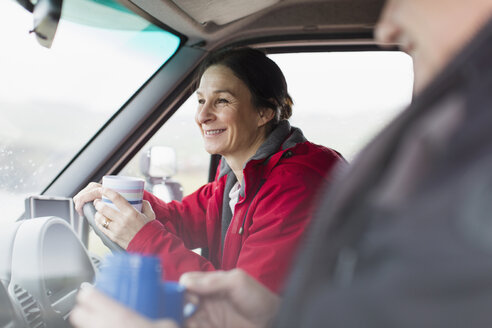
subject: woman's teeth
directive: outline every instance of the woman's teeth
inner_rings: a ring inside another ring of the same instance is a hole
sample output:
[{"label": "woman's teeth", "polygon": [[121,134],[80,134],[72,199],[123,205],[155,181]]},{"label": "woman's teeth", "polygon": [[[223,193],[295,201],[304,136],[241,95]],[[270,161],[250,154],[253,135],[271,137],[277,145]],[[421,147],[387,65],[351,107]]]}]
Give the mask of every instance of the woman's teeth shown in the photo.
[{"label": "woman's teeth", "polygon": [[219,134],[224,131],[226,130],[224,129],[218,129],[216,130],[209,130],[205,131],[205,135],[214,135]]}]

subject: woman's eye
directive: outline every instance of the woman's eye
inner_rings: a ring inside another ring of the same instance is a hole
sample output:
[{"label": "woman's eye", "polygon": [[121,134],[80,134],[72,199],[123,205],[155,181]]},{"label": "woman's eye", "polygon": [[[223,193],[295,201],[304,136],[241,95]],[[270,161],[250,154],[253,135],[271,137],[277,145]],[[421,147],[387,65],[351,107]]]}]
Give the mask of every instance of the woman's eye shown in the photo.
[{"label": "woman's eye", "polygon": [[200,104],[204,104],[205,102],[205,100],[203,99],[198,99],[198,103]]},{"label": "woman's eye", "polygon": [[228,100],[223,98],[220,98],[216,101],[219,103],[228,103],[229,101]]}]

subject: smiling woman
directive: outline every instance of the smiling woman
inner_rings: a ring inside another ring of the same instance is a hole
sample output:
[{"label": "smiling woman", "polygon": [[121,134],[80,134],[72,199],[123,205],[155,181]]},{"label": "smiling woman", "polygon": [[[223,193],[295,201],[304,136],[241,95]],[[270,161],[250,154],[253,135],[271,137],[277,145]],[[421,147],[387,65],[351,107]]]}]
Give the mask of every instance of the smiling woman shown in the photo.
[{"label": "smiling woman", "polygon": [[267,134],[267,124],[275,114],[272,110],[262,109],[260,113],[253,104],[252,96],[247,87],[230,69],[224,66],[219,65],[210,67],[203,75],[200,82],[200,87],[197,91],[198,99],[198,107],[195,119],[202,133],[205,150],[212,154],[220,154],[228,159],[229,165],[237,166],[234,170],[240,182],[242,177],[242,169],[247,160],[254,155],[256,151],[266,138]]},{"label": "smiling woman", "polygon": [[[287,272],[307,224],[311,218],[313,205],[319,188],[331,181],[333,169],[343,162],[339,152],[307,141],[301,130],[289,125],[292,101],[288,93],[285,79],[279,67],[261,51],[249,48],[219,50],[211,53],[198,70],[198,106],[195,118],[204,140],[205,148],[209,153],[222,155],[221,164],[214,179],[180,201],[166,202],[149,193],[144,194],[142,213],[135,211],[128,202],[93,182],[73,198],[78,212],[84,204],[105,196],[118,206],[118,212],[99,201],[96,202],[97,213],[95,217],[99,227],[109,238],[128,251],[159,256],[166,280],[177,280],[184,272],[195,271],[228,270],[239,266],[271,290],[281,292]],[[207,247],[210,251],[208,258],[202,257],[189,249]],[[111,225],[104,227],[103,223],[109,220]]]},{"label": "smiling woman", "polygon": [[3,17],[0,21],[0,30],[9,32],[2,34],[3,47],[0,56],[0,117],[0,206],[4,214],[1,220],[13,220],[20,216],[24,209],[24,199],[28,194],[40,194],[108,119],[119,110],[150,76],[174,54],[181,42],[178,37],[151,24],[114,1],[70,0],[64,1],[62,16],[52,48],[48,50],[39,46],[29,32],[32,27],[32,15],[13,1],[0,1],[0,11]]}]

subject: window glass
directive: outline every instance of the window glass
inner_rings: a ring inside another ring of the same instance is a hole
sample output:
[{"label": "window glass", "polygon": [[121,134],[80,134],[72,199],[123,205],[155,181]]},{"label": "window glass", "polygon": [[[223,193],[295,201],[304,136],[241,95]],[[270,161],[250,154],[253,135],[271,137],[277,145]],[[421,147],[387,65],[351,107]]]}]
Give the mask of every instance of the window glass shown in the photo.
[{"label": "window glass", "polygon": [[291,124],[300,128],[308,140],[338,150],[348,161],[393,118],[411,102],[413,81],[413,66],[411,58],[403,52],[379,52],[345,52],[282,54],[269,56],[281,67],[287,80],[289,92],[294,100],[293,114],[290,120]]},{"label": "window glass", "polygon": [[0,4],[0,33],[3,45],[0,54],[0,205],[2,212],[0,223],[16,220],[24,210],[24,198],[28,195],[41,193],[85,144],[100,128],[176,51],[180,41],[178,37],[151,24],[112,0],[65,0],[60,23],[51,49],[42,48],[29,31],[32,27],[32,15],[13,0],[2,0]]}]

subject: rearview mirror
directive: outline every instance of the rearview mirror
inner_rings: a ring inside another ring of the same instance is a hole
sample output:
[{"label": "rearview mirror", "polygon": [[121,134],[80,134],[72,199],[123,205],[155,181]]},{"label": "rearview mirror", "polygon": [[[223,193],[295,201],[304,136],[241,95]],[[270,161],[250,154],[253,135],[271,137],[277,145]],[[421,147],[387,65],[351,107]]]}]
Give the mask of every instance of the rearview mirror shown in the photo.
[{"label": "rearview mirror", "polygon": [[34,3],[30,0],[17,0],[17,2],[29,11],[33,13],[33,28],[30,32],[35,33],[38,43],[47,48],[51,47],[61,15],[63,0],[38,0]]}]

